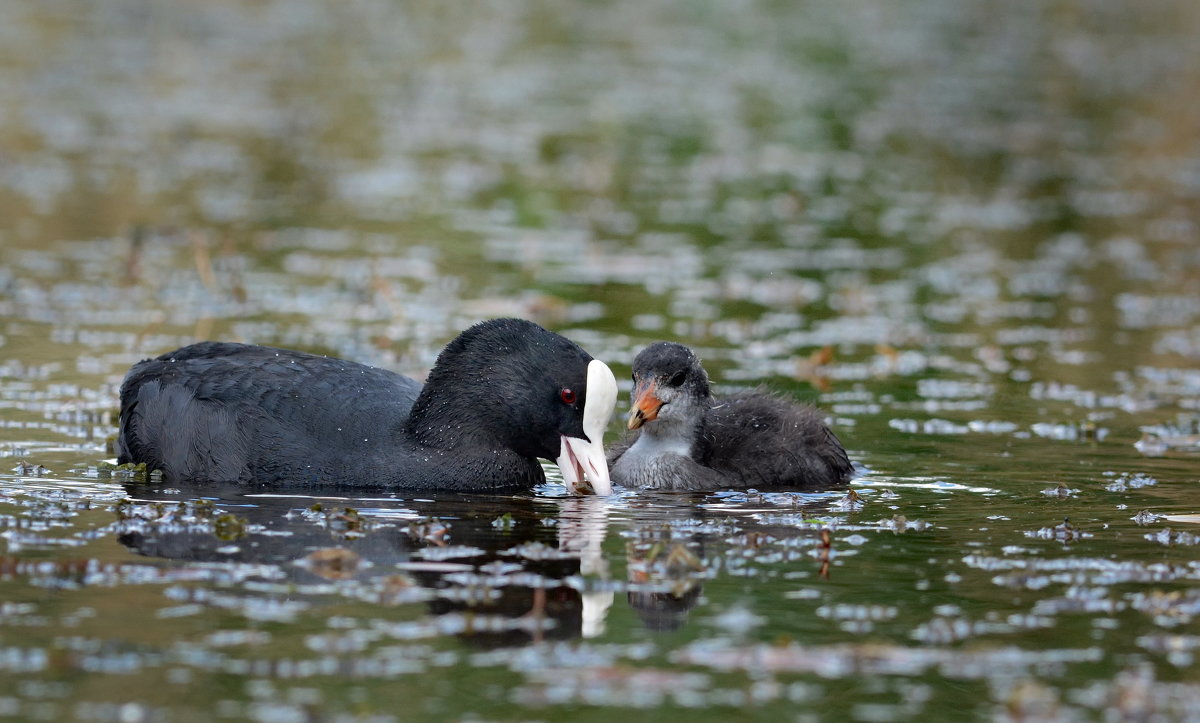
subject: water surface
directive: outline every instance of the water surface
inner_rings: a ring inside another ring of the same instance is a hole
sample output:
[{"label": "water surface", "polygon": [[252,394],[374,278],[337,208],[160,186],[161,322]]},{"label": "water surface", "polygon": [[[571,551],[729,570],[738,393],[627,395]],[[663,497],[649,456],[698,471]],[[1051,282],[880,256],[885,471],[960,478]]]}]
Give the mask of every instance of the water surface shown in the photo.
[{"label": "water surface", "polygon": [[[1189,719],[1198,708],[1200,300],[1197,8],[1184,2],[715,3],[515,3],[467,9],[357,2],[88,3],[65,1],[3,4],[0,13],[0,430],[0,716],[19,720],[608,719],[647,710],[664,717],[887,721],[918,718]],[[443,344],[471,322],[504,314],[533,319],[576,340],[627,380],[629,360],[650,340],[675,339],[696,347],[721,392],[761,385],[820,405],[864,472],[847,490],[571,498],[555,479],[528,494],[498,497],[372,495],[179,487],[106,470],[120,379],[132,362],[205,337],[331,353],[422,377]]]}]

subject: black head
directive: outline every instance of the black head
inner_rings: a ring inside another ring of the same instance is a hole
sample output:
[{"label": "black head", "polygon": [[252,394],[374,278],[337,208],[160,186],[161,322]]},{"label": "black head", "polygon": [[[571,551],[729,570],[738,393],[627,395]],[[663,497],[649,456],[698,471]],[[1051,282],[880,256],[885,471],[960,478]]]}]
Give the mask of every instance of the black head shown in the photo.
[{"label": "black head", "polygon": [[[632,369],[635,386],[628,425],[630,429],[635,429],[668,413],[673,421],[684,421],[684,417],[690,418],[712,399],[708,376],[694,352],[686,346],[671,342],[655,342],[642,350],[635,358]],[[674,405],[670,411],[663,409],[669,405]]]},{"label": "black head", "polygon": [[[495,319],[472,326],[444,347],[409,418],[408,431],[422,443],[453,450],[467,445],[502,446],[522,456],[555,459],[565,454],[568,440],[577,440],[574,446],[594,445],[599,449],[605,488],[608,484],[602,451],[602,435],[615,403],[616,385],[608,368],[570,340],[528,321],[516,319]],[[575,455],[588,455],[576,448]]]}]

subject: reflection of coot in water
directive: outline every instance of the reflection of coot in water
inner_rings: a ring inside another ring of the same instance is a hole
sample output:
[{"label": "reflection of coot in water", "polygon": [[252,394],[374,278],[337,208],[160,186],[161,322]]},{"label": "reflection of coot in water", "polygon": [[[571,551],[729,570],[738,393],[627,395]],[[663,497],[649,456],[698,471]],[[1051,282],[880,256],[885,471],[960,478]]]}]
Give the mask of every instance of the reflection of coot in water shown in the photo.
[{"label": "reflection of coot in water", "polygon": [[300,352],[237,344],[207,342],[189,346],[133,366],[122,385],[118,462],[145,463],[173,482],[229,481],[265,484],[306,484],[413,489],[479,491],[530,488],[546,479],[537,458],[557,459],[567,484],[575,491],[585,475],[597,493],[608,494],[610,487],[601,438],[615,402],[616,386],[609,368],[573,343],[528,321],[503,319],[480,323],[463,332],[442,351],[425,385],[389,371]]},{"label": "reflection of coot in water", "polygon": [[[684,532],[687,528],[700,523],[709,515],[702,505],[682,504],[679,499],[655,499],[669,496],[648,493],[642,497],[648,505],[635,520],[634,529],[637,535],[627,545],[627,567],[630,584],[626,600],[647,629],[656,632],[673,632],[685,626],[689,613],[699,602],[706,577],[705,547],[703,535]],[[666,524],[668,520],[680,525]]]},{"label": "reflection of coot in water", "polygon": [[669,490],[787,487],[797,489],[825,488],[846,483],[854,470],[843,447],[815,409],[762,392],[750,392],[719,399],[712,397],[708,377],[695,354],[684,345],[659,341],[642,350],[633,361],[634,390],[628,427],[640,431],[630,440],[617,444],[609,452],[613,481],[629,486]]},{"label": "reflection of coot in water", "polygon": [[[626,537],[627,601],[646,629],[655,632],[674,632],[688,625],[691,611],[703,602],[720,616],[723,594],[704,597],[705,584],[719,571],[746,573],[760,564],[774,565],[781,560],[791,561],[788,572],[803,576],[816,574],[827,580],[832,538],[828,527],[820,522],[809,524],[795,518],[827,512],[831,495],[752,494],[732,493],[718,497],[702,493],[663,493],[646,491],[631,499],[633,514]],[[769,498],[792,499],[780,521],[771,520]],[[607,501],[587,496],[573,500],[602,503]]]},{"label": "reflection of coot in water", "polygon": [[[134,516],[122,523],[118,541],[142,555],[197,562],[278,566],[277,571],[298,586],[292,596],[305,596],[305,585],[314,585],[313,600],[331,601],[328,585],[344,585],[353,599],[365,591],[386,590],[393,580],[403,578],[426,593],[406,600],[424,600],[432,616],[463,614],[466,628],[447,627],[445,631],[484,647],[524,644],[537,639],[575,639],[581,635],[584,603],[578,590],[562,581],[580,573],[579,556],[548,554],[547,559],[527,560],[510,551],[535,542],[553,551],[559,547],[556,528],[542,524],[542,518],[558,511],[554,505],[527,497],[486,497],[450,494],[422,501],[319,500],[330,519],[342,517],[346,507],[373,505],[412,518],[391,520],[362,513],[363,528],[356,535],[326,524],[324,515],[297,513],[313,504],[316,498],[245,496],[239,486],[206,485],[180,489],[182,494],[155,496],[164,501],[194,500],[193,493],[220,494],[215,507],[244,519],[245,533],[233,540],[214,535],[213,525],[172,524],[170,514],[176,507],[155,502],[138,502],[151,508],[158,504],[168,513],[159,520]],[[323,569],[297,562],[334,549],[357,561],[349,570]],[[148,492],[144,486],[130,485],[130,495],[146,499]],[[465,551],[446,557],[440,555],[447,545]],[[444,527],[445,536],[424,535],[424,531]]]},{"label": "reflection of coot in water", "polygon": [[647,629],[656,632],[672,632],[683,628],[687,621],[689,612],[697,605],[702,591],[702,585],[696,584],[679,593],[671,592],[636,592],[632,591],[627,594],[627,600]]}]

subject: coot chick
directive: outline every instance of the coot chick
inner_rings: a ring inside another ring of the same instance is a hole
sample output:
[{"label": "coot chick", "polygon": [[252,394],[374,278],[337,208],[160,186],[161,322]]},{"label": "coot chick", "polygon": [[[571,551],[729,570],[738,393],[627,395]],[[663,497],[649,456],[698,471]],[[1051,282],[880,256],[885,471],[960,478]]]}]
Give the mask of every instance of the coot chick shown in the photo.
[{"label": "coot chick", "polygon": [[609,494],[611,487],[601,439],[616,400],[616,382],[609,368],[572,342],[533,323],[515,319],[498,319],[474,325],[449,343],[440,354],[425,384],[389,371],[339,359],[268,347],[210,342],[194,344],[134,365],[122,383],[118,459],[163,470],[165,479],[182,482],[236,482],[248,484],[304,484],[432,490],[485,491],[527,489],[546,480],[537,458],[555,459],[571,491]]},{"label": "coot chick", "polygon": [[747,392],[717,400],[712,396],[708,377],[696,355],[686,345],[659,341],[640,351],[633,363],[634,390],[627,428],[638,431],[637,435],[613,447],[609,453],[612,480],[623,485],[666,490],[706,490],[728,488],[774,488],[814,489],[846,484],[854,470],[843,447],[815,409],[765,392]]}]

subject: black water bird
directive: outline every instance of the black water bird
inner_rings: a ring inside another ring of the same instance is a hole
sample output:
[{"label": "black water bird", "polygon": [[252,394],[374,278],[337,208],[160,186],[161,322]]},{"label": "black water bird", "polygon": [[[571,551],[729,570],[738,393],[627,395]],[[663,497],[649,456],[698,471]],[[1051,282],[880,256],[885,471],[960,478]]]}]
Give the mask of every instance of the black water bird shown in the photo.
[{"label": "black water bird", "polygon": [[572,342],[533,323],[515,319],[498,319],[474,325],[449,343],[440,354],[425,384],[383,369],[295,351],[231,343],[200,342],[134,365],[122,383],[117,462],[145,463],[152,469],[161,469],[168,481],[194,482],[213,481],[263,485],[323,485],[409,489],[480,491],[527,489],[546,480],[537,458],[556,460],[571,491],[608,494],[611,490],[601,439],[616,400],[616,383],[609,368]]},{"label": "black water bird", "polygon": [[608,452],[612,481],[626,486],[670,490],[707,490],[729,488],[769,488],[820,489],[845,484],[853,475],[853,466],[841,444],[816,409],[759,390],[717,399],[712,396],[708,377],[697,356],[687,347],[677,343],[657,342],[640,351],[633,363],[634,392],[627,426],[637,434],[613,446]]}]

